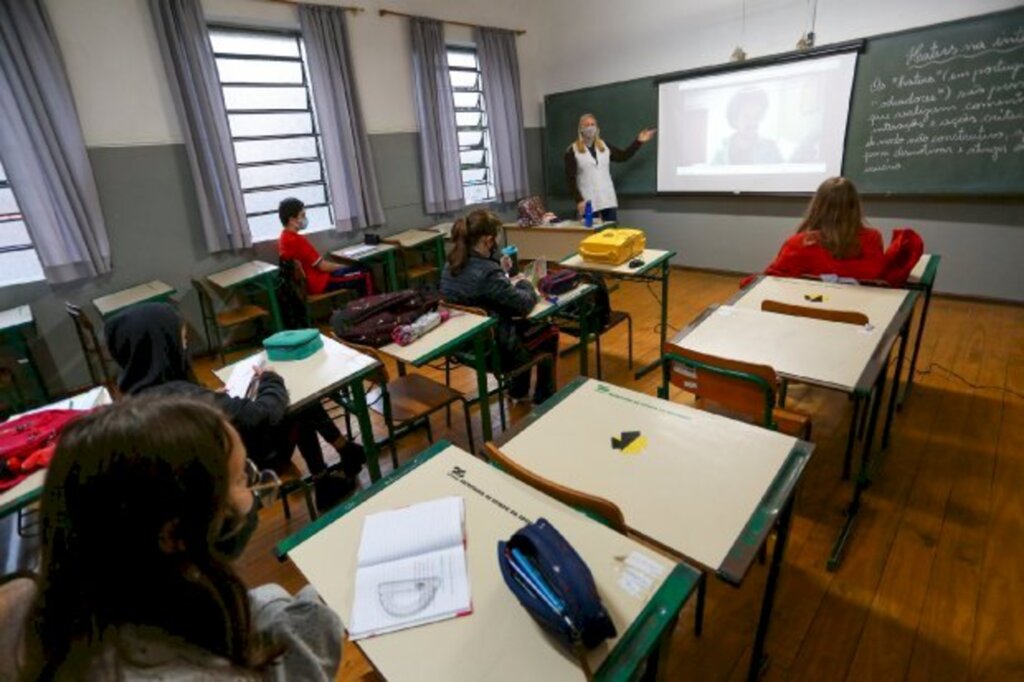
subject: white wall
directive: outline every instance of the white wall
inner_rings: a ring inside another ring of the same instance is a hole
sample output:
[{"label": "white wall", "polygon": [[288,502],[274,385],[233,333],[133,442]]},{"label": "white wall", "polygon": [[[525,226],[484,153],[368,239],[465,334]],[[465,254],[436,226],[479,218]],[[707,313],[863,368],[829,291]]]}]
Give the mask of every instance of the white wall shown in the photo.
[{"label": "white wall", "polygon": [[[153,145],[182,142],[182,136],[161,60],[146,0],[46,0],[67,67],[88,147]],[[393,10],[502,27],[528,29],[518,40],[526,126],[539,126],[539,108],[535,104],[543,98],[538,84],[540,31],[536,22],[538,4],[532,0],[506,0],[486,3],[469,0],[394,0],[382,3],[347,0],[343,3],[322,0],[322,4],[359,4],[367,10],[350,16],[350,31],[356,83],[363,106],[368,133],[412,132],[417,129],[414,113],[407,21],[397,17],[379,17],[377,9],[382,5]],[[264,0],[203,0],[204,10],[211,21],[258,27],[298,28],[297,11],[283,4]],[[471,30],[447,25],[448,39],[454,42],[471,41]]]},{"label": "white wall", "polygon": [[[630,0],[561,0],[544,4],[542,28],[540,86],[544,94],[727,62],[735,46],[742,45],[750,58],[793,50],[802,33],[809,28],[808,0],[746,0],[747,14],[744,28],[741,0]],[[1019,6],[1018,0],[818,0],[815,31],[818,45],[881,34]]]}]

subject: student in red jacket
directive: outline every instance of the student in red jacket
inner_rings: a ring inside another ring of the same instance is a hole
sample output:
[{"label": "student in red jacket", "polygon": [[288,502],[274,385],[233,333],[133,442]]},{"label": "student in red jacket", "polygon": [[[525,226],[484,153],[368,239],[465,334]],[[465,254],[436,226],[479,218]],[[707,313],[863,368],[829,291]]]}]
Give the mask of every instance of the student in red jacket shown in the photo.
[{"label": "student in red jacket", "polygon": [[[881,233],[865,224],[859,193],[852,182],[841,176],[826,180],[820,185],[796,233],[785,241],[775,259],[764,271],[767,275],[790,277],[833,275],[865,281],[884,281],[893,286],[903,285],[923,251],[923,242],[917,233],[909,229],[895,229],[890,247],[885,249]],[[748,285],[756,276],[749,276],[740,286]]]},{"label": "student in red jacket", "polygon": [[280,259],[298,261],[304,272],[308,294],[316,295],[343,288],[356,286],[361,282],[360,290],[362,295],[372,295],[372,282],[366,270],[358,266],[347,266],[324,259],[308,239],[299,233],[308,226],[304,203],[297,198],[286,198],[280,202],[278,212],[283,229],[278,243]]}]

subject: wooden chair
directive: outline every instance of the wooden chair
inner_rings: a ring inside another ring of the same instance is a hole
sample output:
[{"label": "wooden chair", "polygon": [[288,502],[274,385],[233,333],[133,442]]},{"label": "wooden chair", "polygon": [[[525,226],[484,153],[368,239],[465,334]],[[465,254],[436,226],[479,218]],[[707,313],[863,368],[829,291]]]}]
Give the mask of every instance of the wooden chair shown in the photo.
[{"label": "wooden chair", "polygon": [[[290,282],[304,306],[305,327],[311,326],[314,319],[312,312],[316,305],[325,301],[330,302],[332,310],[338,307],[335,303],[339,300],[343,303],[358,297],[358,292],[348,288],[344,288],[313,295],[308,292],[305,274],[301,264],[294,260],[281,260],[279,264],[279,274],[284,281]],[[355,282],[363,281],[367,291],[372,293],[372,281],[368,272],[360,272],[341,278],[348,281]]]},{"label": "wooden chair", "polygon": [[738,361],[700,353],[677,346],[670,346],[663,356],[663,370],[666,380],[659,392],[660,397],[668,400],[667,387],[669,382],[684,389],[695,396],[697,407],[807,440],[811,437],[811,419],[806,415],[776,406],[779,381],[774,369],[768,366]]},{"label": "wooden chair", "polygon": [[383,387],[368,392],[367,401],[370,409],[383,416],[388,432],[388,442],[394,467],[398,469],[396,439],[420,425],[425,428],[429,442],[435,442],[429,416],[442,409],[449,408],[454,402],[462,402],[465,419],[466,435],[470,451],[474,452],[473,434],[468,401],[464,394],[421,374],[405,374],[392,379],[382,356],[377,349],[339,339],[332,330],[329,335],[340,343],[371,357],[381,363],[377,375]]},{"label": "wooden chair", "polygon": [[261,307],[251,304],[242,304],[217,311],[214,303],[215,295],[210,286],[204,279],[192,279],[192,284],[197,293],[199,298],[205,336],[208,349],[212,350],[216,348],[221,364],[225,362],[224,345],[221,333],[222,328],[229,332],[247,323],[255,323],[262,329],[263,320],[269,317],[268,311]]},{"label": "wooden chair", "polygon": [[763,300],[761,306],[762,311],[808,318],[863,326],[869,323],[869,318],[863,313],[856,311],[846,311],[790,304],[772,300]]},{"label": "wooden chair", "polygon": [[[509,381],[522,373],[531,371],[533,367],[544,362],[554,363],[555,359],[552,353],[543,353],[534,356],[524,364],[508,371],[502,370],[497,354],[493,350],[496,346],[494,342],[496,333],[492,327],[490,342],[486,346],[492,350],[487,360],[488,370],[497,380],[497,387],[489,392],[488,397],[497,394],[499,399],[499,412],[502,430],[507,429],[507,420],[504,402],[504,394]],[[450,372],[453,367],[462,366],[475,367],[475,358],[471,351],[461,351],[451,356],[445,358],[445,385],[450,387]],[[450,310],[464,312],[486,317],[488,313],[482,308],[456,304],[443,301],[442,305]]]},{"label": "wooden chair", "polygon": [[110,369],[113,363],[104,345],[100,343],[94,326],[82,308],[69,302],[65,302],[65,309],[74,324],[90,377],[94,386],[104,385],[113,392],[115,388],[115,379]]},{"label": "wooden chair", "polygon": [[569,488],[543,477],[524,467],[505,454],[492,442],[488,441],[484,445],[485,456],[490,463],[524,483],[566,504],[622,534],[627,534],[627,528],[622,511],[610,500]]}]

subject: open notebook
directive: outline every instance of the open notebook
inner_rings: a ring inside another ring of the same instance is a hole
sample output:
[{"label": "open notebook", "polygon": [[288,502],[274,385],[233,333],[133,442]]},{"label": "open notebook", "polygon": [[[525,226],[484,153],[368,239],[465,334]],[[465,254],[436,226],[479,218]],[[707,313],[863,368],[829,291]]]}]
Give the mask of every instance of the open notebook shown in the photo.
[{"label": "open notebook", "polygon": [[446,497],[395,510],[381,512],[367,516],[364,520],[359,550],[353,606],[348,632],[351,639],[356,640],[467,614],[472,611],[466,559],[464,525],[464,503],[462,497]]}]

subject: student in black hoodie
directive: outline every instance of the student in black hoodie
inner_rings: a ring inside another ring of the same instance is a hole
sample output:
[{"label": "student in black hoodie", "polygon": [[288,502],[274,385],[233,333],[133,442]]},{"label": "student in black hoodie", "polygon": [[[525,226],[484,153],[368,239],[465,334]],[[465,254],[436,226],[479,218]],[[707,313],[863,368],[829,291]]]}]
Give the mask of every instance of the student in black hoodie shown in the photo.
[{"label": "student in black hoodie", "polygon": [[[113,317],[106,325],[106,342],[112,357],[119,367],[118,385],[123,395],[154,394],[179,394],[209,397],[225,414],[240,434],[251,459],[262,467],[282,471],[288,468],[296,445],[315,481],[315,495],[318,508],[325,509],[334,506],[355,489],[355,479],[366,460],[362,448],[344,437],[319,402],[288,415],[288,394],[282,378],[270,369],[258,370],[258,384],[254,398],[236,398],[204,388],[191,379],[186,343],[186,328],[175,308],[163,303],[143,303],[131,307]],[[327,472],[318,434],[337,449],[342,461],[342,472]]]}]

